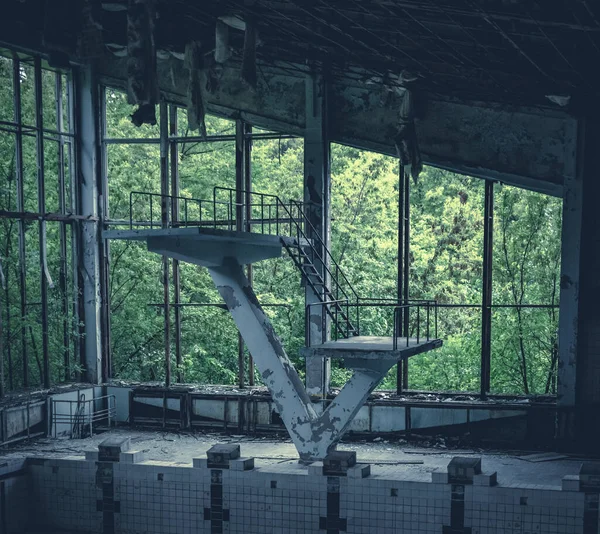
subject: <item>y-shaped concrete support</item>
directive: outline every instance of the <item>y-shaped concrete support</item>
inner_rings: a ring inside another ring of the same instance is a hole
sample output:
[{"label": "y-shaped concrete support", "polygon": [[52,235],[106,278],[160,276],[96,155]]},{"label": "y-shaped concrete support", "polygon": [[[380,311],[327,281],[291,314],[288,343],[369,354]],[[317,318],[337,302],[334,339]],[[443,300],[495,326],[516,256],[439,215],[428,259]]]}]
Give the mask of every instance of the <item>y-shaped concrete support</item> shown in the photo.
[{"label": "y-shaped concrete support", "polygon": [[368,396],[395,362],[391,360],[346,359],[346,365],[354,369],[354,374],[334,400],[321,415],[316,414],[303,384],[287,355],[269,320],[264,313],[239,263],[233,259],[228,259],[220,267],[209,267],[209,271],[235,322],[255,362],[297,449],[302,460],[321,460],[333,449]]}]

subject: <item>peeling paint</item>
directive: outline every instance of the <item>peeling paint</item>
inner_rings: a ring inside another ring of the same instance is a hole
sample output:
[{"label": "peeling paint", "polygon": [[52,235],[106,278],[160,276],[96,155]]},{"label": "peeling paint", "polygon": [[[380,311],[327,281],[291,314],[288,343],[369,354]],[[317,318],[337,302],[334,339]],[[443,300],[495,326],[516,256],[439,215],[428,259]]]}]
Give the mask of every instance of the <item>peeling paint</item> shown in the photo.
[{"label": "peeling paint", "polygon": [[235,309],[241,305],[237,298],[235,296],[233,288],[229,286],[218,286],[218,290],[230,311]]}]

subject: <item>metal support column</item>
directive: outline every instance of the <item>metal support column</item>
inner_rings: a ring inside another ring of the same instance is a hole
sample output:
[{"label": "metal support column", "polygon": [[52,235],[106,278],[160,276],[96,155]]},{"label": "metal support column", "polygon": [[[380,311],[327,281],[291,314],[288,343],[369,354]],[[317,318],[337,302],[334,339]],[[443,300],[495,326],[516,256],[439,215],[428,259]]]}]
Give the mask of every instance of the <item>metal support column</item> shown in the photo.
[{"label": "metal support column", "polygon": [[[244,140],[244,123],[240,118],[236,121],[235,138],[236,136],[235,146],[235,186],[236,190],[235,201],[235,211],[236,231],[241,232],[245,230],[246,226],[244,220],[244,204],[245,196],[243,192],[245,183],[244,176],[244,165],[245,161],[244,154],[244,149],[245,145]],[[239,388],[244,388],[245,384],[244,342],[241,333],[238,333],[238,384]]]},{"label": "metal support column", "polygon": [[[251,163],[252,143],[252,127],[249,123],[244,123],[244,188],[246,192],[245,205],[245,220],[246,232],[251,232],[252,204],[252,167]],[[254,386],[254,361],[252,355],[249,353],[248,366],[248,380],[249,386]],[[253,267],[251,263],[246,266],[246,273],[250,286],[253,287]]]},{"label": "metal support column", "polygon": [[597,178],[600,171],[597,154],[600,143],[600,117],[589,116],[579,120],[578,140],[577,169],[564,177],[559,322],[559,342],[557,384],[557,424],[556,435],[559,445],[565,448],[584,448],[587,442],[593,449],[597,448],[598,409],[600,394],[597,385],[600,379],[600,368],[598,356],[598,333],[600,326],[597,297],[600,292],[600,282],[597,274],[600,262],[596,240],[600,230],[600,215],[597,205],[597,200],[600,189]]},{"label": "metal support column", "polygon": [[490,390],[491,349],[492,297],[492,273],[493,237],[494,209],[494,182],[486,179],[485,184],[484,215],[483,256],[482,306],[482,313],[481,360],[480,393],[482,398],[486,397]]},{"label": "metal support column", "polygon": [[[306,120],[304,155],[304,199],[307,216],[327,247],[330,239],[330,193],[331,189],[330,170],[330,146],[327,130],[327,84],[321,73],[313,72],[305,78]],[[328,394],[331,364],[329,359],[306,358],[306,386],[309,394]],[[318,343],[328,339],[329,331],[328,321],[321,306],[314,306],[306,323],[311,330],[310,339]],[[305,289],[306,305],[319,302],[324,298],[307,285]],[[328,284],[326,267],[316,264],[324,281]],[[321,252],[321,257],[325,258],[325,254]]]},{"label": "metal support column", "polygon": [[[25,210],[24,192],[23,157],[23,136],[21,114],[21,70],[19,58],[15,53],[13,57],[13,83],[14,105],[14,121],[17,125],[15,140],[15,156],[16,198],[17,211],[22,214]],[[25,221],[22,217],[18,219],[19,282],[20,296],[20,322],[23,375],[23,387],[27,388],[29,384],[28,355],[28,346],[26,336],[27,304],[26,279],[26,256]]]},{"label": "metal support column", "polygon": [[[63,344],[63,350],[64,380],[68,382],[71,378],[70,361],[70,337],[69,314],[69,301],[67,291],[67,222],[59,222],[59,254],[60,258],[59,277],[59,285],[61,296],[61,301]],[[59,136],[57,157],[58,163],[58,207],[60,215],[66,215],[66,197],[65,166],[65,138],[61,135]],[[63,100],[62,96],[63,90],[61,73],[56,73],[55,87],[57,124],[58,131],[62,133],[65,127],[63,116]]]},{"label": "metal support column", "polygon": [[[160,101],[160,159],[161,197],[161,228],[168,228],[171,208],[168,197],[169,193],[169,131],[168,104],[163,100]],[[169,387],[171,383],[170,308],[170,280],[169,276],[170,264],[169,256],[163,255],[162,260],[163,294],[164,308],[164,346],[165,368],[165,387]]]},{"label": "metal support column", "polygon": [[91,383],[102,383],[101,303],[100,282],[101,278],[100,267],[100,240],[98,220],[99,210],[98,185],[100,181],[100,160],[99,156],[98,123],[101,109],[97,82],[91,66],[76,70],[76,133],[79,138],[76,167],[79,171],[78,190],[78,213],[89,218],[89,221],[78,223],[77,241],[79,290],[80,298],[80,318],[83,324],[82,332],[83,336],[81,362],[84,368],[84,380]]},{"label": "metal support column", "polygon": [[[408,212],[409,206],[407,205],[408,193],[408,173],[406,173],[403,166],[399,161],[398,204],[398,248],[397,271],[397,298],[399,302],[407,301],[409,297],[408,266],[408,243],[409,245],[408,234]],[[408,368],[408,360],[399,360],[397,366],[396,372],[397,394],[401,393],[403,389],[403,385],[405,381],[404,370]],[[401,336],[407,335],[408,327],[405,323],[408,323],[408,311],[401,311],[398,315],[398,331]]]},{"label": "metal support column", "polygon": [[[173,298],[174,304],[174,326],[175,352],[177,371],[176,379],[178,383],[183,382],[182,369],[181,330],[181,305],[180,268],[178,259],[172,259]],[[178,143],[171,140],[170,145],[171,192],[173,196],[171,207],[171,219],[174,227],[178,221],[180,215],[179,195],[179,177],[178,154]],[[170,136],[174,137],[178,136],[177,107],[172,104],[169,108],[169,130]]]},{"label": "metal support column", "polygon": [[[409,275],[410,259],[409,254],[410,232],[410,176],[400,162],[399,164],[399,174],[398,221],[398,248],[397,297],[398,301],[408,301],[409,297]],[[396,373],[397,390],[397,394],[408,388],[408,359],[398,361]],[[400,313],[398,317],[399,322],[398,331],[403,337],[409,334],[409,312],[406,310]]]},{"label": "metal support column", "polygon": [[[41,316],[42,338],[43,372],[41,379],[44,388],[50,388],[50,380],[48,318],[48,285],[50,281],[48,270],[47,261],[46,220],[39,220],[39,252]],[[41,60],[38,55],[34,59],[35,98],[36,145],[38,190],[38,213],[46,214],[45,187],[45,174],[43,118],[42,77]]]},{"label": "metal support column", "polygon": [[[112,377],[112,347],[111,340],[110,285],[109,275],[110,267],[110,240],[99,239],[100,308],[101,318],[102,380],[105,381]],[[98,183],[98,198],[99,228],[106,229],[104,222],[108,216],[109,212],[108,185],[108,161],[107,146],[104,140],[107,136],[106,111],[106,89],[102,86],[99,90],[99,99],[98,103],[100,130],[100,171]]]}]

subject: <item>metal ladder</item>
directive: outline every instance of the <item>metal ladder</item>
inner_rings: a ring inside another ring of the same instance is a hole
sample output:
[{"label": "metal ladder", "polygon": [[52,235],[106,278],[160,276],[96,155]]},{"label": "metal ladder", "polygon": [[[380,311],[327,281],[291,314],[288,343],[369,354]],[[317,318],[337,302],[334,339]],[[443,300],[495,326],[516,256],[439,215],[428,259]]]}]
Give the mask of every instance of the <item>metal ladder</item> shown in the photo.
[{"label": "metal ladder", "polygon": [[331,319],[335,335],[347,338],[359,335],[358,307],[354,307],[357,313],[355,322],[351,317],[350,309],[352,303],[358,303],[358,295],[337,263],[298,202],[298,210],[305,228],[310,228],[310,239],[300,223],[295,220],[296,236],[292,241],[281,239],[282,244],[286,251],[300,271],[305,282],[318,297],[327,315]]}]

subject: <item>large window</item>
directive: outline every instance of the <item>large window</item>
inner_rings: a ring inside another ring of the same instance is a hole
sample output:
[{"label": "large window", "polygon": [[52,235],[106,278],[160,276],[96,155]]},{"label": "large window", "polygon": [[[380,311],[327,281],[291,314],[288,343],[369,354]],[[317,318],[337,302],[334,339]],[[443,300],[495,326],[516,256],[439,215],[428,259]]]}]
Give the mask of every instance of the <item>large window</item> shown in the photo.
[{"label": "large window", "polygon": [[[238,382],[238,333],[229,313],[225,310],[207,270],[185,262],[163,261],[160,256],[147,251],[144,243],[114,240],[110,242],[109,269],[112,376],[123,379],[148,381],[165,380],[165,353],[169,352],[174,378],[188,383],[233,384]],[[236,182],[235,121],[206,116],[207,140],[188,130],[186,110],[168,105],[168,125],[160,125],[161,115],[157,108],[158,125],[137,129],[131,125],[129,118],[133,110],[121,92],[106,87],[106,135],[103,141],[106,181],[108,192],[108,226],[145,228],[148,224],[161,225],[160,197],[149,197],[146,193],[180,195],[180,220],[212,219],[213,213],[194,202],[185,203],[184,199],[213,199],[214,187],[235,188]],[[295,355],[303,341],[303,294],[299,274],[290,260],[279,258],[261,262],[253,266],[253,285],[260,300],[291,355]],[[303,141],[298,139],[282,138],[272,132],[256,131],[251,157],[253,191],[302,200],[303,164]],[[163,274],[168,265],[170,343],[165,345],[165,308]],[[161,134],[168,146],[167,190],[161,181]],[[245,382],[251,379],[247,364]]]},{"label": "large window", "polygon": [[0,259],[2,270],[1,282],[2,358],[2,387],[7,391],[78,379],[80,369],[76,261],[74,244],[75,196],[76,188],[73,164],[74,146],[71,100],[72,86],[69,72],[58,72],[45,68],[39,58],[7,53],[0,55]]}]

